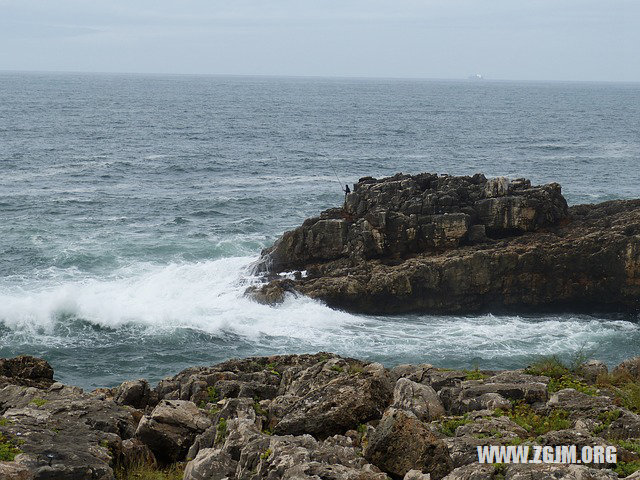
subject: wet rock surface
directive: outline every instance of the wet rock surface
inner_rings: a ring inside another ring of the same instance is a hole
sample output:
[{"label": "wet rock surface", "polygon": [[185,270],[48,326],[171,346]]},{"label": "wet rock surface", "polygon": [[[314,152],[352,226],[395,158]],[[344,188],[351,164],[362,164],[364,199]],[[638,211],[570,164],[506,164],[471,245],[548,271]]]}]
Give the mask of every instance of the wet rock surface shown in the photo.
[{"label": "wet rock surface", "polygon": [[[231,360],[214,366],[189,368],[151,388],[145,380],[129,381],[118,387],[87,392],[57,383],[43,370],[51,385],[33,386],[28,383],[42,378],[33,368],[20,368],[0,390],[0,452],[8,457],[0,460],[0,479],[116,479],[116,474],[143,464],[153,468],[176,463],[184,465],[184,480],[323,479],[327,480],[444,479],[610,479],[623,477],[640,465],[640,403],[625,395],[640,389],[634,374],[638,359],[629,359],[604,379],[604,370],[598,362],[588,361],[571,371],[556,365],[509,371],[447,370],[428,365],[402,365],[389,369],[377,364],[325,353],[310,355],[288,355]],[[578,449],[610,444],[618,448],[618,461],[596,465],[478,463],[477,448],[491,445],[518,447],[577,445]],[[0,364],[27,365],[45,365],[40,359],[0,360]],[[593,379],[594,368],[598,373],[598,381]]]},{"label": "wet rock surface", "polygon": [[[432,174],[398,175],[382,179],[364,178],[355,184],[343,207],[328,210],[286,233],[270,248],[264,250],[255,270],[263,273],[268,283],[248,290],[256,300],[267,303],[279,302],[290,291],[323,300],[331,306],[353,311],[382,314],[408,312],[460,313],[481,311],[546,310],[584,310],[637,311],[640,307],[640,200],[607,202],[596,205],[581,205],[569,208],[557,183],[533,187],[528,180],[488,179],[479,174],[472,177],[458,177]],[[294,272],[293,278],[280,278],[284,272]]]}]

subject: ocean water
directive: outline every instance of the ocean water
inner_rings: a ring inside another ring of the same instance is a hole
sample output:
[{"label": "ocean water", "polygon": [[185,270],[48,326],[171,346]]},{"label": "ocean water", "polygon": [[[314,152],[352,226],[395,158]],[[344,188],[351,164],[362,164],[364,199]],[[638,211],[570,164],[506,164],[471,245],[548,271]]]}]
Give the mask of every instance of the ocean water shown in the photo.
[{"label": "ocean water", "polygon": [[354,183],[359,177],[425,172],[529,177],[535,183],[559,181],[570,204],[640,197],[640,84],[536,83],[445,81],[26,73],[0,73],[0,357],[26,353],[46,357],[54,367],[59,380],[89,388],[114,385],[124,380],[142,377],[155,381],[188,366],[214,363],[231,357],[279,353],[330,351],[386,363],[428,362],[447,367],[520,368],[538,356],[556,354],[567,359],[582,352],[612,364],[640,352],[640,324],[637,316],[568,315],[514,316],[364,316],[333,310],[316,301],[295,297],[276,307],[258,305],[242,295],[251,282],[250,265],[282,232],[342,200],[340,183]]}]

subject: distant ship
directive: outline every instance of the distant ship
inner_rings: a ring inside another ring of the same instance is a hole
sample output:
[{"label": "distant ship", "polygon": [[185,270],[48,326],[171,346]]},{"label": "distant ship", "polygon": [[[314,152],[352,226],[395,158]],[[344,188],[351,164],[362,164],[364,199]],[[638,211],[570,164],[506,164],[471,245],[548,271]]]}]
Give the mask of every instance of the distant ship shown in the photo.
[{"label": "distant ship", "polygon": [[467,78],[470,80],[483,80],[483,76],[480,74],[474,74],[476,75],[471,75]]}]

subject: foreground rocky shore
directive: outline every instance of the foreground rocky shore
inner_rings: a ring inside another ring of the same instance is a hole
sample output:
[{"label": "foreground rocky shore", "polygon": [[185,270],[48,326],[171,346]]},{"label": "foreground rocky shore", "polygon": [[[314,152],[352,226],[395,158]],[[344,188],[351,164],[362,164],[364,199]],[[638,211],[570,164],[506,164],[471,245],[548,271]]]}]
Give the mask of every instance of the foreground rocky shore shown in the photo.
[{"label": "foreground rocky shore", "polygon": [[[403,365],[392,368],[326,353],[312,355],[290,355],[231,360],[214,366],[190,368],[151,387],[145,380],[128,381],[115,388],[89,392],[53,381],[53,370],[45,360],[25,356],[0,360],[0,478],[4,480],[51,479],[238,479],[411,480],[442,479],[593,479],[640,478],[640,437],[640,356],[624,362],[610,372],[602,362],[590,361],[566,366],[553,359],[542,360],[521,371],[444,370],[430,365]],[[478,464],[476,447],[486,445],[573,445],[615,445],[618,451],[616,464],[582,465],[544,464]]]},{"label": "foreground rocky shore", "polygon": [[330,209],[284,235],[271,247],[264,251],[256,268],[268,282],[248,292],[260,302],[274,303],[282,300],[287,292],[298,293],[322,300],[331,306],[353,311],[380,314],[409,312],[450,313],[493,311],[603,310],[636,312],[640,307],[640,200],[607,202],[600,204],[568,207],[558,184],[532,186],[528,180],[488,179],[479,174],[472,177],[458,177],[425,173],[413,176],[400,174],[384,179],[364,178],[355,184],[342,207]]}]

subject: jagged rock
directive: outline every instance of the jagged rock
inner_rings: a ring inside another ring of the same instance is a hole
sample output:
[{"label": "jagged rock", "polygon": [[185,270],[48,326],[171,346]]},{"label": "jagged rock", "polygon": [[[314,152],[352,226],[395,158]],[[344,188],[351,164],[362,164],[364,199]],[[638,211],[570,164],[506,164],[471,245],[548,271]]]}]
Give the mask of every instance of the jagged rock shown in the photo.
[{"label": "jagged rock", "polygon": [[[568,208],[557,184],[533,187],[527,180],[487,179],[483,176],[457,177],[422,174],[413,176],[399,175],[384,179],[363,178],[354,187],[343,208],[330,209],[282,236],[271,248],[265,250],[257,267],[270,282],[261,287],[252,287],[248,293],[263,301],[280,301],[288,290],[326,301],[331,306],[353,311],[379,314],[409,312],[455,313],[494,310],[576,310],[595,309],[637,311],[640,307],[640,200],[607,202],[599,205],[584,205]],[[304,269],[308,275],[286,280],[274,278],[278,273]]]},{"label": "jagged rock", "polygon": [[505,442],[498,438],[492,437],[479,438],[467,436],[451,437],[441,439],[447,446],[454,468],[457,469],[462,466],[473,464],[478,462],[478,456],[477,447],[482,446],[501,445]]},{"label": "jagged rock", "polygon": [[402,378],[397,381],[394,391],[393,407],[411,412],[420,420],[427,422],[437,419],[443,416],[445,412],[444,408],[436,392],[432,387],[414,382],[405,378]]},{"label": "jagged rock", "polygon": [[590,468],[582,465],[531,464],[510,464],[507,469],[505,480],[618,480],[618,475],[610,470]]},{"label": "jagged rock", "polygon": [[33,480],[33,476],[31,471],[26,467],[17,463],[10,463],[0,462],[0,479],[5,480]]},{"label": "jagged rock", "polygon": [[578,373],[584,377],[584,379],[590,383],[595,383],[598,377],[599,376],[608,374],[608,369],[607,365],[603,362],[598,360],[589,360],[578,367]]},{"label": "jagged rock", "polygon": [[152,466],[156,466],[157,464],[154,454],[149,448],[149,447],[136,438],[133,438],[122,441],[119,463],[120,466],[126,469],[143,465]]},{"label": "jagged rock", "polygon": [[196,457],[188,463],[185,469],[183,480],[208,480],[215,479],[234,478],[237,466],[237,462],[232,459],[229,454],[220,449],[206,448],[199,451]]},{"label": "jagged rock", "polygon": [[613,374],[616,375],[621,375],[628,376],[635,380],[640,380],[640,355],[635,357],[624,361],[614,369]]},{"label": "jagged rock", "polygon": [[550,407],[563,409],[577,415],[586,415],[593,416],[606,411],[617,409],[609,397],[601,396],[591,396],[571,388],[567,388],[558,391],[551,395],[547,404]]},{"label": "jagged rock", "polygon": [[54,371],[47,361],[42,359],[26,355],[22,355],[12,358],[0,359],[0,387],[10,384],[22,385],[32,387],[47,388],[54,383],[53,378]]},{"label": "jagged rock", "polygon": [[[276,420],[274,432],[278,434],[298,434],[308,433],[322,438],[356,428],[360,424],[380,417],[392,400],[392,385],[388,374],[381,364],[370,364],[363,367],[361,371],[351,373],[335,371],[333,378],[319,377],[326,379],[316,386],[305,383],[302,389],[295,388],[295,384],[288,389],[287,395],[278,397],[271,403],[269,411]],[[301,378],[306,375],[302,371]]]},{"label": "jagged rock", "polygon": [[135,431],[135,421],[130,409],[116,404],[111,400],[85,393],[79,387],[69,387],[58,384],[53,384],[47,389],[8,384],[0,390],[0,413],[4,420],[0,425],[0,433],[7,438],[16,441],[21,452],[15,459],[17,471],[29,470],[30,478],[38,480],[47,478],[64,479],[113,479],[112,465],[115,457],[121,449],[122,440],[132,437]]},{"label": "jagged rock", "polygon": [[505,416],[500,417],[482,418],[473,422],[462,425],[456,428],[455,434],[457,437],[466,436],[498,436],[505,439],[527,437],[527,431],[523,428]]},{"label": "jagged rock", "polygon": [[493,465],[487,464],[480,464],[476,463],[459,467],[454,470],[445,477],[444,480],[485,480],[494,478],[495,468]]},{"label": "jagged rock", "polygon": [[151,398],[151,390],[148,382],[144,379],[140,379],[133,381],[128,381],[124,382],[119,386],[114,389],[114,401],[119,404],[132,406],[137,409],[143,409],[148,405]]},{"label": "jagged rock", "polygon": [[503,408],[509,408],[508,400],[521,401],[531,404],[547,401],[547,388],[548,378],[523,374],[518,372],[505,372],[493,376],[485,380],[471,380],[459,382],[459,386],[451,387],[445,387],[440,391],[440,396],[447,411],[454,414],[459,414],[475,410]]},{"label": "jagged rock", "polygon": [[430,474],[425,474],[418,470],[411,470],[407,472],[408,473],[404,476],[403,480],[431,480],[431,478]]},{"label": "jagged rock", "polygon": [[211,424],[211,420],[199,410],[193,402],[178,400],[162,400],[149,415],[145,415],[140,422],[135,434],[137,438],[147,445],[159,460],[166,463],[174,462],[183,459],[198,434],[204,432]]},{"label": "jagged rock", "polygon": [[321,478],[329,480],[385,480],[386,476],[359,456],[350,439],[342,436],[330,437],[321,442],[308,435],[294,436],[267,435],[259,431],[256,425],[247,419],[233,419],[228,424],[228,433],[226,437],[217,441],[215,448],[201,449],[194,460],[188,463],[185,472],[184,480],[196,480],[227,477],[239,480],[280,479],[296,480]]},{"label": "jagged rock", "polygon": [[439,480],[452,470],[452,462],[445,444],[438,438],[419,420],[414,415],[404,411],[390,408],[384,414],[379,424],[369,439],[364,451],[365,458],[372,463],[395,478],[402,478],[411,470],[417,469],[425,473],[429,473],[434,480]]}]

